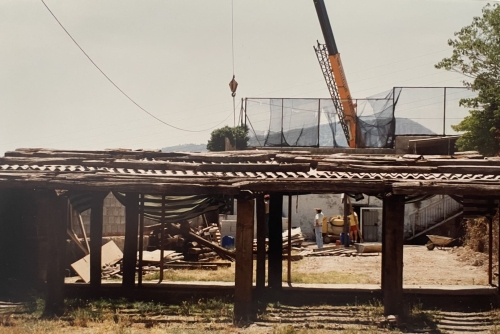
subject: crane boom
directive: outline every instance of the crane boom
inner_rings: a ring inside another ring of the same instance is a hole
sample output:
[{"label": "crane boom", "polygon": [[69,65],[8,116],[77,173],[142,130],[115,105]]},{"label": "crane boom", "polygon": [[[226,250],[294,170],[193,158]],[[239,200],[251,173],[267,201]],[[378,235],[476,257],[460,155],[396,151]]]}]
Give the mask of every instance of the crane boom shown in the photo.
[{"label": "crane boom", "polygon": [[330,23],[324,0],[313,0],[324,38],[325,44],[318,43],[318,47],[314,47],[327,85],[335,108],[348,143],[351,148],[357,147],[357,118],[355,109],[344,72],[341,60]]}]

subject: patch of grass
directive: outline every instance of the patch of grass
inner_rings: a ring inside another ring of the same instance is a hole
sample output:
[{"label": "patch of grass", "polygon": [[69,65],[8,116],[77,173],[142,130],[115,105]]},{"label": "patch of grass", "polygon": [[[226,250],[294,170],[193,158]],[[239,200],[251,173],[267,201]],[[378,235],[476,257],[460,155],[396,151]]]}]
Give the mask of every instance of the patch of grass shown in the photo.
[{"label": "patch of grass", "polygon": [[439,310],[424,310],[422,302],[418,302],[410,304],[406,316],[406,320],[413,328],[429,330],[437,330],[437,324],[439,316]]},{"label": "patch of grass", "polygon": [[366,315],[371,318],[379,318],[383,316],[384,314],[384,307],[381,301],[377,299],[373,299],[367,303],[358,305],[361,311],[366,312]]},{"label": "patch of grass", "polygon": [[32,316],[39,317],[43,314],[45,307],[45,300],[41,298],[37,298],[25,304],[25,308],[26,312],[30,313]]},{"label": "patch of grass", "polygon": [[[292,283],[313,284],[359,284],[370,283],[370,279],[367,275],[345,273],[340,271],[334,271],[311,273],[301,272],[297,271],[293,272],[292,270]],[[285,272],[281,280],[285,281],[288,279]]]},{"label": "patch of grass", "polygon": [[208,320],[211,320],[211,318],[233,318],[233,304],[225,300],[221,299],[214,298],[212,299],[201,299],[197,300],[183,301],[180,306],[179,304],[178,311],[179,314],[185,316],[196,315],[200,315],[204,317]]},{"label": "patch of grass", "polygon": [[[200,269],[190,270],[184,269],[168,270],[164,270],[164,281],[209,281],[230,282],[234,282],[235,278],[235,272],[233,267],[228,268],[220,268],[217,270],[206,270]],[[159,272],[158,272],[144,276],[144,280],[159,280]]]}]

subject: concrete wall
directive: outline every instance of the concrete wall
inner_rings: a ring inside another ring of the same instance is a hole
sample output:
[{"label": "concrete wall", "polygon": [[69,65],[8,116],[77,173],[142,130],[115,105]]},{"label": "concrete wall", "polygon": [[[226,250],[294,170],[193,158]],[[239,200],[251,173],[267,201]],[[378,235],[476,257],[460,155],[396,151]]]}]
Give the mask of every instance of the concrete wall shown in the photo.
[{"label": "concrete wall", "polygon": [[[103,236],[124,236],[125,232],[125,207],[116,199],[112,193],[109,193],[104,200],[103,209]],[[81,213],[85,229],[88,237],[90,232],[90,209]],[[73,228],[79,237],[82,237],[77,217],[75,214]],[[156,222],[147,218],[144,219],[145,226],[156,224]]]}]

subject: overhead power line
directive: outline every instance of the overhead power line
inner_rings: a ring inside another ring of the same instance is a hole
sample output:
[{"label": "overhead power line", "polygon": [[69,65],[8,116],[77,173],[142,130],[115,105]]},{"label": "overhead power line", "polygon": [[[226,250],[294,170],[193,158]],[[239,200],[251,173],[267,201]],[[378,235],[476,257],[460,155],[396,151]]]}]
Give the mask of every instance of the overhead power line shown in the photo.
[{"label": "overhead power line", "polygon": [[216,126],[201,130],[193,130],[181,128],[166,122],[151,113],[134,100],[125,92],[104,72],[92,59],[84,50],[72,36],[69,32],[58,19],[45,2],[44,0],[40,0],[52,16],[60,26],[71,39],[74,43],[101,74],[123,95],[141,110],[156,120],[170,127],[181,131],[190,132],[204,132],[212,129]]}]

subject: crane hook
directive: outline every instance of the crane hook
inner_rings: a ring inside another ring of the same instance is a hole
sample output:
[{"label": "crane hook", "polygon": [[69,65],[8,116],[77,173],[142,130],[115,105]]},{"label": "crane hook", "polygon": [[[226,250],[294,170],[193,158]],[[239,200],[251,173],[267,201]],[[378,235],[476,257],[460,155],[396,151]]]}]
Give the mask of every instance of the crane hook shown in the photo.
[{"label": "crane hook", "polygon": [[232,94],[233,99],[236,95],[236,92],[238,85],[237,81],[235,79],[235,75],[233,75],[233,77],[229,84],[230,89],[232,93]]}]

